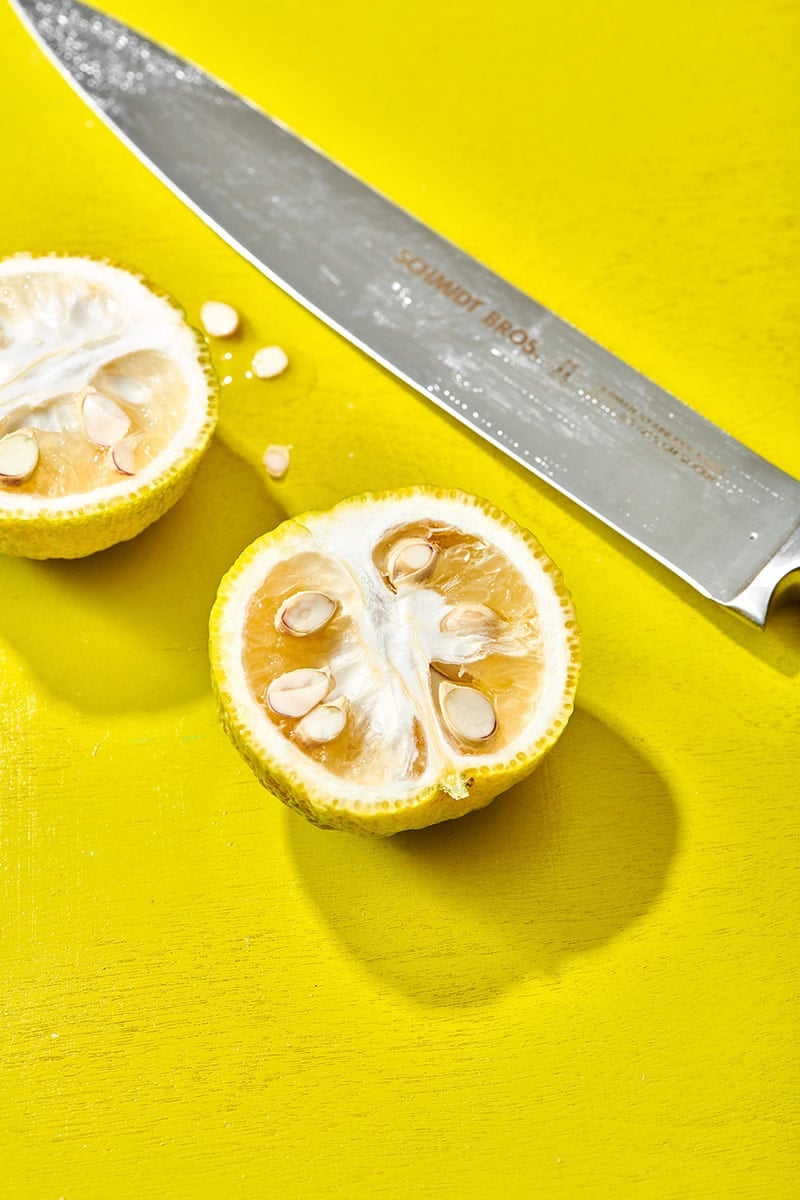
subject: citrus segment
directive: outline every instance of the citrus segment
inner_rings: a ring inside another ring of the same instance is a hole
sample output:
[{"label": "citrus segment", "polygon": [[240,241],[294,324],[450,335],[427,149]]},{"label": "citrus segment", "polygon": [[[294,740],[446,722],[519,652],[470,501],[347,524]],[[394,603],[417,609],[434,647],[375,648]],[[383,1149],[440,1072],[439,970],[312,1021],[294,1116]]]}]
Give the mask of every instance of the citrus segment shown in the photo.
[{"label": "citrus segment", "polygon": [[35,443],[36,462],[25,476],[0,472],[0,551],[32,557],[78,557],[133,536],[170,507],[184,491],[212,436],[216,410],[216,384],[202,337],[189,327],[177,305],[134,273],[106,262],[77,257],[18,255],[0,262],[0,468],[8,440],[17,435]]},{"label": "citrus segment", "polygon": [[367,495],[286,522],[248,547],[222,582],[211,618],[210,657],[223,725],[265,786],[320,825],[383,835],[452,818],[479,807],[531,771],[560,734],[571,711],[579,666],[578,634],[572,604],[560,574],[534,537],[485,501],[464,493],[420,487],[399,492]]}]

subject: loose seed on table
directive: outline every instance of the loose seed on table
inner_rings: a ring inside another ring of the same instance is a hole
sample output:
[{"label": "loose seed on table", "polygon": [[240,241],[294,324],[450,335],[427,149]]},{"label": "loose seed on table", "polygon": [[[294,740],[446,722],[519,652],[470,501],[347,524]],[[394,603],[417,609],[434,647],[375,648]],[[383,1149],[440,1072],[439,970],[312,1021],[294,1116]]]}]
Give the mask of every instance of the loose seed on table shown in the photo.
[{"label": "loose seed on table", "polygon": [[273,479],[280,480],[287,474],[290,463],[290,450],[288,446],[279,444],[272,444],[267,447],[263,457],[263,462],[268,475]]},{"label": "loose seed on table", "polygon": [[259,349],[255,354],[252,360],[252,365],[256,375],[262,379],[272,378],[282,373],[288,366],[289,360],[285,351],[280,346],[270,346]]},{"label": "loose seed on table", "polygon": [[218,338],[225,338],[233,336],[239,329],[239,315],[236,309],[227,303],[216,301],[208,301],[203,304],[200,311],[200,318],[205,330],[210,336]]}]

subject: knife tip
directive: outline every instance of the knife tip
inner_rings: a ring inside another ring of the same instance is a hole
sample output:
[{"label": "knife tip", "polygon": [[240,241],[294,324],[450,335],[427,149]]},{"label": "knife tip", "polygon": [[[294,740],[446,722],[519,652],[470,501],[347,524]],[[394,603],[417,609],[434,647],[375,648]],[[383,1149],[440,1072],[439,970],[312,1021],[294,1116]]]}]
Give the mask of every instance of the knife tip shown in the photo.
[{"label": "knife tip", "polygon": [[11,6],[25,23],[37,30],[60,18],[67,19],[71,13],[93,14],[99,11],[90,6],[79,3],[75,0],[8,0]]}]

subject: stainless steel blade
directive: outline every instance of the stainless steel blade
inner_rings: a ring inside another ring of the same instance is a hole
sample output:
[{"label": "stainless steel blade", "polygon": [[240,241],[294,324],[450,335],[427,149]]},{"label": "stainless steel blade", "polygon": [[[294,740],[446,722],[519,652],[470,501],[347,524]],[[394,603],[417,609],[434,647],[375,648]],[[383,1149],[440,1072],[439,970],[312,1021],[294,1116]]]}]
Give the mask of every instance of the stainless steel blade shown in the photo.
[{"label": "stainless steel blade", "polygon": [[71,0],[12,0],[33,32],[75,88],[153,171],[231,245],[331,326],[452,415],[665,564],[705,595],[763,625],[772,592],[782,577],[800,566],[800,482],[772,465],[337,165],[329,158],[199,69],[101,13]]}]

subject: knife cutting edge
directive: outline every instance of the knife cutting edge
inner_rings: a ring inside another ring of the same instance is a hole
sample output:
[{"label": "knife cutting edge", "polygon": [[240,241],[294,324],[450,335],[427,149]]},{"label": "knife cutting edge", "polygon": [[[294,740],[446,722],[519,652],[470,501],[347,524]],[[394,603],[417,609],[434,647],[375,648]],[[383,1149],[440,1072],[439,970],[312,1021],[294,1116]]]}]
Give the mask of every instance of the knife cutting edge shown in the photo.
[{"label": "knife cutting edge", "polygon": [[11,0],[24,22],[74,88],[148,167],[236,250],[328,324],[444,410],[619,532],[715,602],[763,626],[777,584],[800,565],[800,484],[364,183],[301,138],[192,64],[100,12],[70,0]]}]

